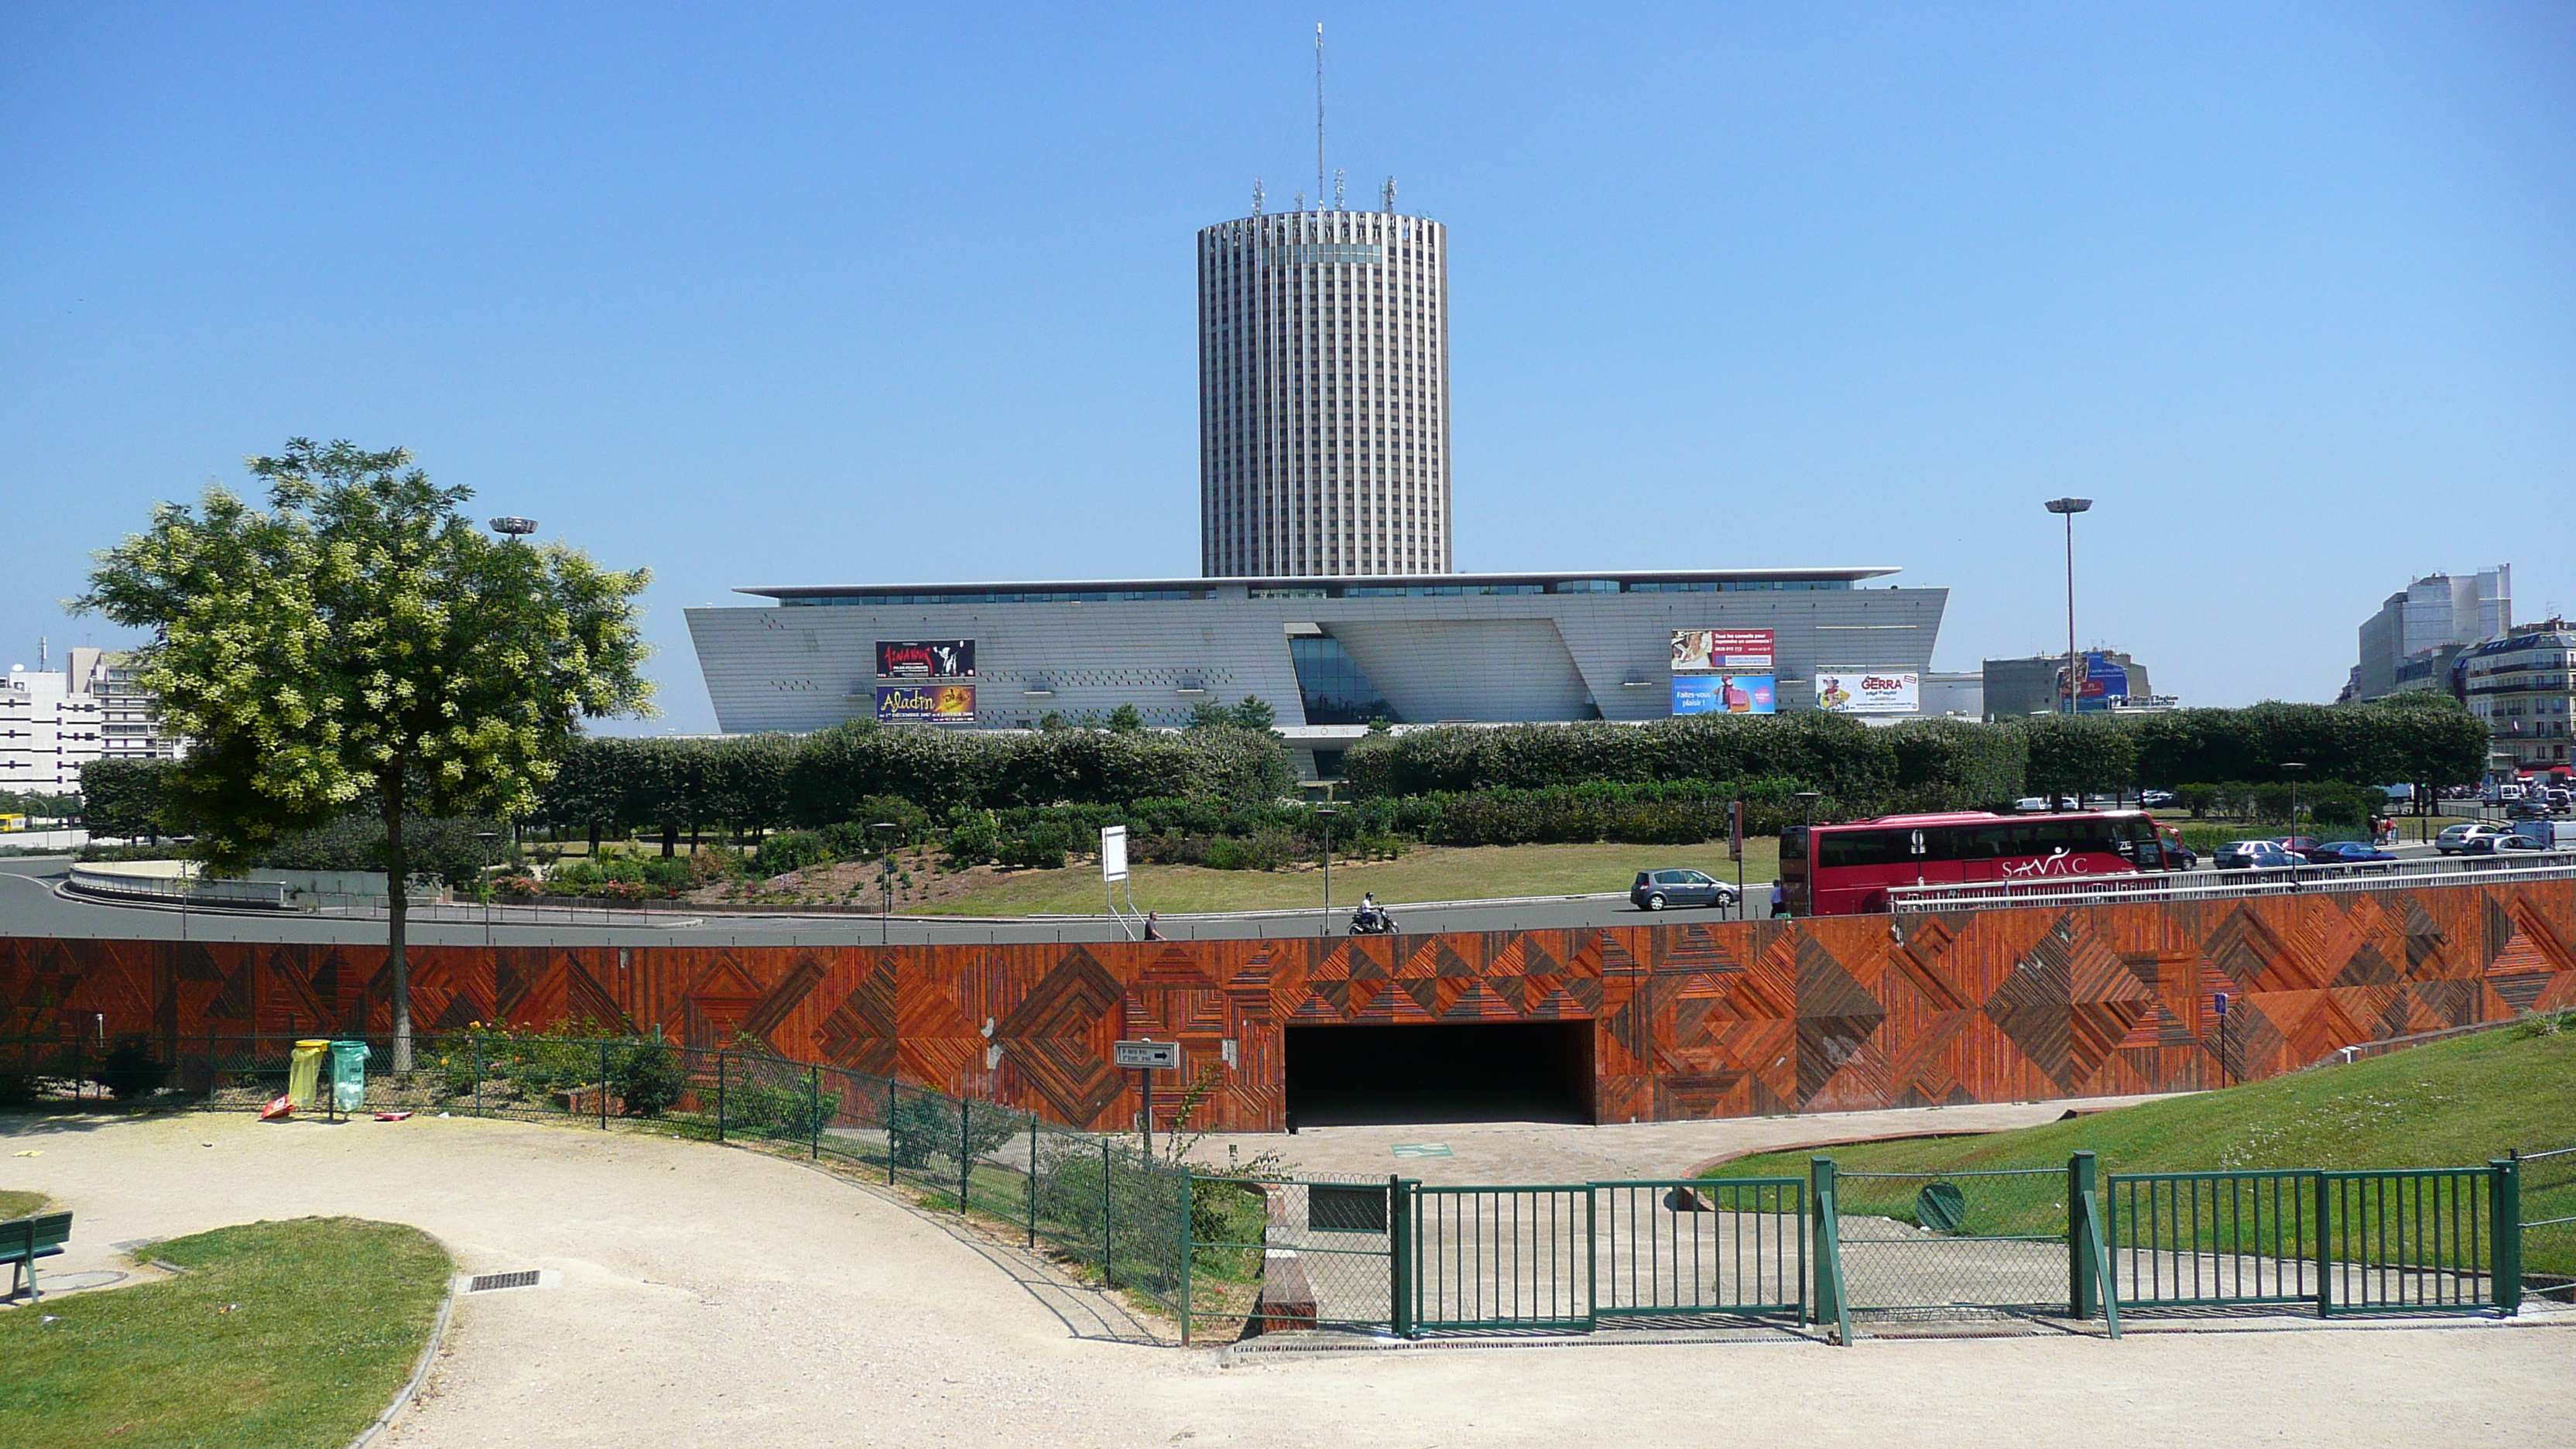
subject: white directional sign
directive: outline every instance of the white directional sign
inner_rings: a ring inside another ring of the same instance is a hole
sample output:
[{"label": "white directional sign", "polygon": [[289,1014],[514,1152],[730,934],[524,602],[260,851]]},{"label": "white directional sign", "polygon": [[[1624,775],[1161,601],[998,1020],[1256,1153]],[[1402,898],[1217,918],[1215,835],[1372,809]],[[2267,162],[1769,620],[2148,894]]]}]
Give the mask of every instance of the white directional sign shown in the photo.
[{"label": "white directional sign", "polygon": [[1177,1070],[1181,1067],[1181,1047],[1177,1042],[1119,1041],[1113,1047],[1113,1064],[1120,1069]]}]

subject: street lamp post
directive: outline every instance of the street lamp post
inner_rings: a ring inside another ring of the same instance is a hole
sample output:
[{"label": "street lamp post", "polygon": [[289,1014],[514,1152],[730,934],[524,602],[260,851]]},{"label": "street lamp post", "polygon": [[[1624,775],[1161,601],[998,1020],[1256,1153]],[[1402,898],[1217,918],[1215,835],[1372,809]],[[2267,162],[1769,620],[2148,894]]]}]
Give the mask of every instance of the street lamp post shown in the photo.
[{"label": "street lamp post", "polygon": [[1802,826],[1812,827],[1812,809],[1815,802],[1821,798],[1821,792],[1810,790],[1794,791],[1794,797],[1800,801],[1802,809]]},{"label": "street lamp post", "polygon": [[[485,929],[485,943],[487,951],[493,946],[492,925],[492,904],[488,879],[480,882]],[[472,837],[489,845],[500,838],[498,831],[475,831]]]},{"label": "street lamp post", "polygon": [[881,947],[890,943],[890,919],[893,875],[890,837],[899,827],[895,822],[873,822],[867,828],[878,843],[881,868]]},{"label": "street lamp post", "polygon": [[2064,516],[2066,533],[2065,547],[2068,636],[2069,643],[2066,682],[2066,713],[2077,714],[2080,685],[2077,673],[2078,663],[2072,547],[2072,516],[2090,510],[2092,499],[2062,497],[2045,502],[2046,511]]},{"label": "street lamp post", "polygon": [[1332,828],[1339,809],[1329,805],[1317,806],[1312,813],[1323,822],[1323,884],[1324,888],[1323,909],[1324,915],[1323,934],[1330,935],[1332,903]]},{"label": "street lamp post", "polygon": [[[2289,798],[2289,817],[2292,839],[2299,837],[2300,831],[2298,823],[2296,785],[2298,774],[2306,768],[2304,762],[2286,761],[2278,763],[2277,769],[2288,779],[2290,793]],[[2299,879],[2301,864],[2305,861],[2303,852],[2292,849],[2293,863],[2292,881],[2295,886]]]}]

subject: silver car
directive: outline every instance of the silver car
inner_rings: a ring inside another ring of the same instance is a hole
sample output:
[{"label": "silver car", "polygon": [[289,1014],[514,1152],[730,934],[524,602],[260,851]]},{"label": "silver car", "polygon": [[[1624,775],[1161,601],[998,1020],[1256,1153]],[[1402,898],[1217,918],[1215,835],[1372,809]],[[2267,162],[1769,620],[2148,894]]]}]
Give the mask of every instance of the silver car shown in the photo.
[{"label": "silver car", "polygon": [[1638,872],[1630,894],[1631,903],[1641,910],[1660,911],[1670,906],[1710,906],[1728,908],[1737,904],[1739,895],[1736,887],[1690,869],[1663,869]]}]

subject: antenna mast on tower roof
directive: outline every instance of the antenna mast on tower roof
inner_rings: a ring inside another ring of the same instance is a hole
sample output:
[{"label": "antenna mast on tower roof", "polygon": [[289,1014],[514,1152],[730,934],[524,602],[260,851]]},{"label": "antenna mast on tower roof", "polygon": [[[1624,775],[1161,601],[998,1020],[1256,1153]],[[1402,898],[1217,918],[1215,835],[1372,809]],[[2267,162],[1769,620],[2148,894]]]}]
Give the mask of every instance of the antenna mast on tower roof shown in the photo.
[{"label": "antenna mast on tower roof", "polygon": [[1324,27],[1319,21],[1316,28],[1317,162],[1317,183],[1316,194],[1320,208],[1325,186],[1325,102],[1324,79]]}]

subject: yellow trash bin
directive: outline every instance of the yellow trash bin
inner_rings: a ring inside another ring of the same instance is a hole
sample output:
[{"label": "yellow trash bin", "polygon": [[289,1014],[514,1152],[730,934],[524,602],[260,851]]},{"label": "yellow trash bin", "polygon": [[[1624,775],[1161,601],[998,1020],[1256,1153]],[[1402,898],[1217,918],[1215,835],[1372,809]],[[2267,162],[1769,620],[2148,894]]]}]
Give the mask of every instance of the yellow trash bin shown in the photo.
[{"label": "yellow trash bin", "polygon": [[297,1041],[291,1055],[287,1095],[297,1108],[309,1107],[317,1100],[319,1092],[319,1076],[323,1063],[331,1048],[329,1039],[303,1039]]}]

